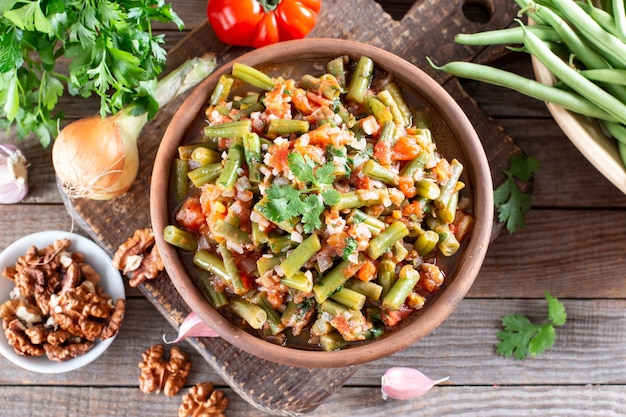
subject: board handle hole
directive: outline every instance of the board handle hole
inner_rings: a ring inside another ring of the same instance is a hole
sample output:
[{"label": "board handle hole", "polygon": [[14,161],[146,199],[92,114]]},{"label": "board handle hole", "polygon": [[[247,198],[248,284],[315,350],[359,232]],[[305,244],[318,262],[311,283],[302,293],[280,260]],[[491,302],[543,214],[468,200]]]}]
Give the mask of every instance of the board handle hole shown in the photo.
[{"label": "board handle hole", "polygon": [[493,15],[494,11],[494,5],[492,1],[484,0],[465,0],[462,6],[462,10],[465,17],[469,20],[476,23],[486,23],[490,20]]}]

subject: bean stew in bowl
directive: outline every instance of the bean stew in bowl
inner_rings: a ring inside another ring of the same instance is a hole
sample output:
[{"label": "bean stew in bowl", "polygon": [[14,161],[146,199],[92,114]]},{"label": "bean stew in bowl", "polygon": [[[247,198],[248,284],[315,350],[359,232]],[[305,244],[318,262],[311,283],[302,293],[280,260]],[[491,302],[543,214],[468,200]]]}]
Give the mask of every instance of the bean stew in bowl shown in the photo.
[{"label": "bean stew in bowl", "polygon": [[407,61],[372,46],[333,39],[310,39],[283,43],[249,52],[210,75],[184,103],[168,127],[156,158],[151,189],[151,215],[158,246],[170,278],[191,309],[228,342],[260,358],[287,365],[309,367],[335,367],[368,362],[404,349],[432,331],[451,313],[469,289],[485,257],[493,219],[492,180],[484,152],[472,126],[453,99],[434,81]]}]

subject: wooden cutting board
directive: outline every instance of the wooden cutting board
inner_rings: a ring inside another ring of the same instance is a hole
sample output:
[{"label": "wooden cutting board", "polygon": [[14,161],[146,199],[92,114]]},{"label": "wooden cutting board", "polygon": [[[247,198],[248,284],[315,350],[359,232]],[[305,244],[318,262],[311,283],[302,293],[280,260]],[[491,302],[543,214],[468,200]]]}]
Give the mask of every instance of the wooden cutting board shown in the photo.
[{"label": "wooden cutting board", "polygon": [[[427,55],[437,63],[443,63],[453,60],[469,60],[484,63],[507,53],[503,48],[479,48],[456,45],[453,41],[455,34],[462,32],[475,32],[509,26],[516,16],[517,7],[512,0],[485,1],[484,7],[492,14],[489,23],[478,24],[464,17],[461,1],[421,0],[417,1],[401,21],[395,21],[373,0],[324,0],[318,24],[309,37],[320,37],[349,39],[374,45],[394,53],[415,64],[439,81],[460,104],[474,125],[486,149],[495,185],[503,182],[502,168],[507,168],[509,155],[521,152],[504,130],[486,115],[464,91],[458,81],[444,73],[432,69],[425,61]],[[234,390],[252,405],[265,412],[276,415],[299,415],[313,410],[358,370],[358,366],[334,369],[307,369],[278,365],[258,359],[232,346],[218,338],[194,338],[189,341]],[[109,201],[74,200],[65,202],[68,210],[92,238],[112,255],[120,244],[133,234],[136,229],[150,227],[149,208],[149,189],[153,163],[158,146],[169,121],[184,97],[162,109],[154,119],[143,129],[138,144],[141,158],[138,179],[126,194]],[[206,21],[168,52],[168,68],[175,68],[185,60],[209,52],[216,52],[220,65],[248,51],[244,48],[226,46],[219,41]],[[176,328],[190,311],[164,272],[159,278],[140,286],[140,290],[171,323]]]}]

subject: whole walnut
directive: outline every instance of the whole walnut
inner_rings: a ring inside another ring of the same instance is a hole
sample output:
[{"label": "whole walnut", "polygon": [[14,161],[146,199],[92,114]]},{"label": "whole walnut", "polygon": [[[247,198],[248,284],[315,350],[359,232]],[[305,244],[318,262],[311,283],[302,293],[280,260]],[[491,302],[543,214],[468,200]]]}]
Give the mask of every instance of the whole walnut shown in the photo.
[{"label": "whole walnut", "polygon": [[190,388],[188,393],[184,395],[178,413],[178,417],[224,417],[229,401],[227,397],[220,390],[214,390],[213,385],[207,381],[196,385]]},{"label": "whole walnut", "polygon": [[166,396],[175,396],[184,385],[187,377],[191,369],[191,362],[188,356],[176,346],[171,348],[169,361],[164,359],[165,350],[162,344],[156,344],[145,351],[142,355],[143,361],[139,362],[138,366],[141,370],[139,379],[140,385],[140,390],[145,393],[158,392],[163,391]]}]

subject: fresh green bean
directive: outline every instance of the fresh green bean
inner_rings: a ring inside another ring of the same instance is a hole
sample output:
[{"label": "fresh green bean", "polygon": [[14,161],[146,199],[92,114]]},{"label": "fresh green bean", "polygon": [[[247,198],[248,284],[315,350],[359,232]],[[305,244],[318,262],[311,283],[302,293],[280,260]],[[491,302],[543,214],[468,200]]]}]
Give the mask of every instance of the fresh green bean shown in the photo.
[{"label": "fresh green bean", "polygon": [[377,276],[377,281],[382,287],[381,297],[385,296],[394,284],[397,277],[395,272],[396,266],[396,261],[390,258],[384,258],[379,261]]},{"label": "fresh green bean", "polygon": [[267,242],[268,246],[272,252],[272,253],[277,254],[285,252],[292,248],[297,247],[297,242],[293,241],[290,235],[270,235]]},{"label": "fresh green bean", "polygon": [[619,68],[626,69],[626,44],[618,38],[606,31],[574,1],[556,1],[551,4],[560,10],[562,16],[565,16],[570,23],[587,39],[591,42],[614,67]]},{"label": "fresh green bean", "polygon": [[204,143],[197,143],[193,144],[185,145],[180,145],[178,148],[178,158],[182,160],[187,161],[191,160],[191,155],[196,148],[206,146]]},{"label": "fresh green bean", "polygon": [[403,125],[407,127],[411,124],[405,120],[404,116],[394,98],[388,90],[383,89],[377,93],[376,97],[389,109],[393,118],[393,122],[399,125]]},{"label": "fresh green bean", "polygon": [[609,68],[602,69],[596,69],[580,70],[579,73],[589,80],[594,81],[619,85],[626,86],[626,70]]},{"label": "fresh green bean", "polygon": [[212,163],[220,162],[222,158],[220,153],[216,151],[212,150],[204,146],[200,146],[195,148],[192,152],[190,156],[191,160],[201,165],[206,165]]},{"label": "fresh green bean", "polygon": [[[455,42],[464,45],[486,45],[509,44],[523,44],[523,29],[520,27],[500,29],[467,34],[469,33],[460,33],[455,36]],[[537,35],[541,39],[545,41],[556,42],[561,41],[561,37],[552,27],[543,25],[534,25],[527,28]]]},{"label": "fresh green bean", "polygon": [[362,165],[362,173],[368,177],[382,182],[389,185],[396,186],[398,182],[397,176],[371,158]]},{"label": "fresh green bean", "polygon": [[195,254],[193,258],[193,264],[200,268],[212,273],[222,280],[226,283],[229,283],[229,275],[225,267],[223,262],[216,256],[204,249],[199,249]]},{"label": "fresh green bean", "polygon": [[241,121],[236,121],[213,125],[205,126],[203,131],[206,138],[237,138],[241,139],[245,135],[251,132],[251,120],[239,120]]},{"label": "fresh green bean", "polygon": [[230,308],[236,315],[246,321],[253,329],[261,329],[267,320],[267,313],[259,306],[239,298],[238,300],[231,300]]},{"label": "fresh green bean", "polygon": [[351,210],[350,214],[347,216],[346,220],[348,224],[354,224],[363,223],[367,226],[370,231],[374,236],[379,234],[385,228],[386,224],[381,220],[373,216],[367,214],[360,210],[355,208]]},{"label": "fresh green bean", "polygon": [[432,179],[427,178],[417,181],[415,184],[416,191],[418,195],[425,198],[430,200],[434,200],[438,198],[441,194],[441,187]]},{"label": "fresh green bean", "polygon": [[251,242],[251,238],[250,234],[233,225],[221,219],[216,221],[213,230],[216,236],[218,236],[226,240],[229,240],[239,245],[245,245]]},{"label": "fresh green bean", "polygon": [[347,191],[349,192],[340,193],[340,199],[338,203],[332,207],[333,209],[341,211],[341,210],[357,208],[375,205],[383,203],[380,198],[368,200],[363,200],[356,191]]},{"label": "fresh green bean", "polygon": [[555,55],[543,42],[530,32],[525,32],[525,44],[529,51],[533,55],[538,59],[561,81],[593,103],[613,116],[622,123],[626,123],[626,105],[610,94],[590,81],[586,79]]},{"label": "fresh green bean", "polygon": [[439,240],[439,235],[435,231],[429,230],[424,230],[417,238],[414,244],[414,248],[420,256],[425,256],[432,252],[436,247]]},{"label": "fresh green bean", "polygon": [[394,121],[394,118],[392,112],[380,99],[375,96],[370,94],[365,97],[364,102],[365,107],[368,111],[371,114],[375,117],[379,124],[383,125],[385,123],[390,121]]},{"label": "fresh green bean", "polygon": [[195,187],[200,187],[205,184],[214,182],[219,176],[223,169],[222,163],[217,162],[217,163],[205,165],[200,166],[187,173],[187,177],[192,182]]},{"label": "fresh green bean", "polygon": [[427,218],[427,223],[431,230],[437,233],[439,237],[437,247],[442,254],[447,257],[451,256],[457,252],[460,247],[460,244],[453,232],[451,230],[449,224],[432,217]]},{"label": "fresh green bean", "polygon": [[173,225],[167,225],[164,229],[163,236],[164,240],[168,243],[173,245],[181,249],[189,252],[193,251],[197,249],[197,239],[193,234],[188,232]]},{"label": "fresh green bean", "polygon": [[331,74],[325,74],[318,78],[306,73],[300,80],[300,85],[307,90],[320,91],[323,97],[329,100],[334,100],[338,98],[342,91],[341,87],[337,79]]},{"label": "fresh green bean", "polygon": [[260,292],[256,295],[255,300],[256,304],[264,310],[266,314],[267,318],[266,322],[272,335],[276,335],[282,332],[285,328],[281,320],[281,315],[273,307],[269,301],[265,292]]},{"label": "fresh green bean", "polygon": [[188,168],[188,162],[179,158],[174,158],[172,165],[172,179],[171,183],[174,184],[172,188],[174,196],[177,200],[182,200],[187,194],[189,189]]},{"label": "fresh green bean", "polygon": [[248,176],[251,183],[260,183],[262,178],[259,167],[262,162],[261,143],[259,135],[253,132],[243,136],[243,146],[245,159],[248,166]]},{"label": "fresh green bean", "polygon": [[615,123],[603,122],[603,124],[607,131],[616,139],[617,139],[618,151],[622,163],[626,166],[626,127]]},{"label": "fresh green bean", "polygon": [[421,275],[411,265],[405,265],[401,269],[397,280],[387,295],[382,299],[382,307],[393,311],[400,309],[419,281]]},{"label": "fresh green bean", "polygon": [[278,265],[282,262],[283,258],[278,256],[270,256],[272,257],[265,256],[261,256],[257,261],[256,265],[260,276],[263,276],[267,272],[274,269]]},{"label": "fresh green bean", "polygon": [[273,138],[278,136],[282,136],[289,135],[292,133],[305,133],[309,131],[309,122],[304,120],[288,119],[272,119],[269,123],[267,130],[267,134],[268,138]]},{"label": "fresh green bean", "polygon": [[393,82],[388,82],[383,88],[383,90],[388,91],[396,104],[403,117],[405,126],[410,126],[412,117],[410,109],[405,100],[401,90],[397,83]]},{"label": "fresh green bean", "polygon": [[262,102],[258,102],[241,109],[236,113],[230,115],[230,117],[234,120],[239,120],[245,117],[249,117],[251,113],[255,112],[259,112],[264,111],[265,107]]},{"label": "fresh green bean", "polygon": [[333,300],[351,309],[356,310],[361,310],[364,306],[366,301],[366,297],[365,295],[351,289],[343,287],[336,291],[329,297]]},{"label": "fresh green bean", "polygon": [[210,98],[209,103],[214,106],[216,106],[226,101],[230,93],[234,80],[232,76],[228,74],[222,74],[218,80]]},{"label": "fresh green bean", "polygon": [[434,65],[428,57],[428,62],[435,68],[458,77],[471,79],[509,88],[534,98],[553,103],[579,114],[610,121],[618,121],[619,119],[579,94],[543,84],[537,81],[497,68],[475,63],[460,61],[453,61],[439,67]]},{"label": "fresh green bean", "polygon": [[313,256],[321,249],[321,244],[317,235],[318,234],[313,234],[300,243],[286,258],[280,265],[280,268],[284,273],[287,278],[293,277],[309,260]]},{"label": "fresh green bean", "polygon": [[290,277],[284,276],[280,281],[280,283],[286,286],[300,291],[306,293],[311,293],[313,286],[313,278],[311,274],[308,274],[298,270],[295,274]]},{"label": "fresh green bean", "polygon": [[229,305],[229,300],[223,291],[218,291],[215,289],[206,273],[200,273],[194,275],[195,280],[200,290],[204,292],[204,294],[210,303],[215,309],[219,310]]},{"label": "fresh green bean", "polygon": [[399,263],[400,262],[404,261],[408,255],[408,251],[401,240],[399,240],[394,243],[391,247],[391,253],[394,260]]},{"label": "fresh green bean", "polygon": [[346,96],[346,99],[350,101],[354,101],[358,103],[363,103],[373,77],[374,64],[373,60],[365,56],[361,56],[358,61],[355,69],[352,75]]},{"label": "fresh green bean", "polygon": [[355,291],[364,295],[369,299],[376,301],[380,299],[383,289],[382,285],[380,285],[372,281],[362,281],[359,279],[352,278],[345,282],[344,288],[346,288]]},{"label": "fresh green bean", "polygon": [[396,221],[390,225],[377,236],[373,237],[370,241],[367,251],[368,256],[372,259],[376,259],[389,249],[393,244],[408,235],[408,228],[402,221]]},{"label": "fresh green bean", "polygon": [[407,176],[411,178],[415,178],[415,174],[423,170],[423,168],[430,158],[431,154],[426,151],[420,151],[416,157],[410,161],[406,163],[404,167],[400,170],[400,176]]},{"label": "fresh green bean", "polygon": [[233,67],[231,72],[233,76],[249,84],[267,91],[270,91],[274,89],[275,85],[274,81],[266,74],[252,67],[245,64],[239,63],[234,63]]},{"label": "fresh green bean", "polygon": [[362,266],[362,262],[354,264],[348,260],[346,260],[334,267],[329,273],[318,279],[318,281],[314,284],[313,289],[316,301],[320,304],[326,300],[344,284],[346,280],[355,274]]},{"label": "fresh green bean", "polygon": [[332,74],[337,80],[343,92],[347,89],[346,79],[345,64],[349,63],[349,56],[345,55],[338,57],[331,60],[327,63],[327,69],[328,73]]},{"label": "fresh green bean", "polygon": [[450,176],[446,182],[440,186],[440,195],[436,198],[434,202],[437,209],[442,210],[447,207],[452,196],[457,190],[457,184],[463,171],[463,166],[457,159],[453,159],[450,163],[451,172]]},{"label": "fresh green bean", "polygon": [[225,242],[221,242],[218,247],[218,250],[221,256],[224,267],[228,275],[228,281],[232,289],[235,294],[242,295],[246,293],[247,289],[244,284],[241,278],[239,270],[235,262],[234,257],[232,253]]},{"label": "fresh green bean", "polygon": [[322,350],[328,352],[338,350],[344,347],[348,344],[340,333],[336,332],[331,333],[322,335],[319,338],[319,345]]},{"label": "fresh green bean", "polygon": [[224,190],[231,190],[234,186],[237,179],[240,175],[238,171],[243,166],[244,155],[241,143],[234,143],[229,149],[224,167],[216,181],[216,184]]},{"label": "fresh green bean", "polygon": [[616,31],[616,36],[624,43],[626,43],[626,12],[625,7],[624,0],[612,0],[612,10],[615,21]]},{"label": "fresh green bean", "polygon": [[251,227],[252,231],[251,235],[252,243],[257,247],[263,244],[268,242],[269,236],[265,230],[261,230],[259,223],[255,222],[251,222]]}]

